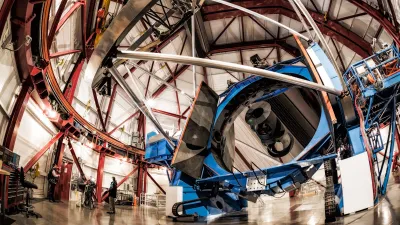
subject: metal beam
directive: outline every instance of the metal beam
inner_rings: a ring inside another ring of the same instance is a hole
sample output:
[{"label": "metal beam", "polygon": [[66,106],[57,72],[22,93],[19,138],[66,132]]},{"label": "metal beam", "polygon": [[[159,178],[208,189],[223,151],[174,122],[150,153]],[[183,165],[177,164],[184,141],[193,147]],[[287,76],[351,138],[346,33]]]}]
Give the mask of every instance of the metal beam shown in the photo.
[{"label": "metal beam", "polygon": [[[181,75],[190,67],[189,65],[185,65],[181,67],[175,75],[176,76],[172,76],[166,80],[166,82],[171,83],[173,82]],[[163,84],[152,94],[152,98],[156,98],[157,97],[166,89],[167,89],[167,85]]]},{"label": "metal beam", "polygon": [[68,145],[72,156],[76,166],[77,166],[77,168],[83,180],[86,181],[86,177],[80,164],[78,159],[76,155],[73,147],[71,142],[69,138],[68,139]]},{"label": "metal beam", "polygon": [[107,125],[110,119],[110,114],[113,107],[114,102],[116,95],[116,91],[118,86],[116,83],[113,88],[113,90],[109,100],[108,107],[105,119],[105,125],[107,129]]},{"label": "metal beam", "polygon": [[122,122],[116,126],[110,131],[106,134],[111,135],[113,133],[120,127],[125,123],[134,117],[138,114],[139,114],[140,111],[138,111],[136,112],[131,115],[126,119]]},{"label": "metal beam", "polygon": [[7,24],[7,19],[13,5],[15,0],[4,0],[0,10],[0,34],[3,34],[3,32],[6,22]]},{"label": "metal beam", "polygon": [[77,85],[78,85],[79,77],[81,73],[83,67],[84,61],[82,57],[81,56],[77,62],[76,62],[75,66],[72,71],[70,77],[67,82],[63,93],[65,97],[69,103],[72,103]]},{"label": "metal beam", "polygon": [[[354,33],[337,22],[330,20],[325,21],[323,14],[309,10],[309,12],[314,20],[316,21],[319,28],[323,34],[331,37],[339,41],[358,54],[362,57],[368,57],[372,52],[370,44],[361,37]],[[235,4],[261,14],[281,14],[295,20],[300,20],[288,1],[282,0],[249,0],[247,1],[235,2]],[[247,13],[231,8],[231,7],[219,4],[207,5],[202,8],[205,21],[216,20],[225,18],[229,18],[248,15]]]},{"label": "metal beam", "polygon": [[72,15],[80,6],[84,5],[84,3],[80,1],[75,2],[74,4],[65,15],[61,18],[59,24],[58,22],[57,26],[55,30],[55,33],[57,33],[65,23]]},{"label": "metal beam", "polygon": [[50,44],[49,46],[50,48],[53,41],[54,37],[56,33],[57,25],[58,25],[61,18],[63,12],[65,8],[68,1],[69,0],[62,0],[53,19],[52,25],[48,34],[48,35],[47,39]]},{"label": "metal beam", "polygon": [[335,20],[333,20],[337,22],[341,21],[354,18],[361,16],[368,15],[367,13],[363,12],[364,13],[360,13],[344,17],[339,18]]},{"label": "metal beam", "polygon": [[139,198],[141,193],[146,193],[147,189],[146,180],[146,171],[145,173],[146,169],[147,171],[146,164],[140,162],[138,165],[138,170],[137,185],[137,192],[136,194]]},{"label": "metal beam", "polygon": [[333,88],[318,84],[291,76],[275,72],[252,67],[248,66],[241,65],[234,63],[225,62],[217,60],[212,60],[192,57],[167,54],[161,54],[145,52],[127,51],[123,51],[118,53],[117,51],[116,58],[125,59],[148,60],[171,62],[201,66],[227,70],[235,72],[243,72],[252,74],[270,79],[287,83],[294,85],[312,89],[320,91],[325,91],[332,94],[341,96],[342,92]]},{"label": "metal beam", "polygon": [[156,113],[172,117],[179,119],[186,119],[186,117],[182,115],[178,114],[176,114],[165,111],[157,109],[154,109],[153,107],[152,111]]},{"label": "metal beam", "polygon": [[86,20],[87,22],[86,13],[86,0],[80,0],[82,1],[81,16],[81,31],[82,49],[82,53],[83,57],[87,58],[86,51],[86,38],[87,40],[86,33],[86,27],[87,25]]},{"label": "metal beam", "polygon": [[284,41],[274,40],[263,40],[261,41],[243,42],[227,44],[223,45],[218,45],[212,46],[209,53],[210,55],[215,54],[228,52],[235,51],[241,51],[254,49],[269,48],[277,47],[282,49],[294,57],[300,56],[300,52],[297,48],[292,46],[288,44]]},{"label": "metal beam", "polygon": [[390,36],[392,37],[397,46],[400,46],[400,36],[396,31],[395,27],[393,25],[388,19],[384,17],[382,13],[381,13],[366,2],[357,0],[347,0],[362,10],[368,13],[371,17],[379,22]]},{"label": "metal beam", "polygon": [[65,133],[62,132],[60,132],[50,140],[43,148],[39,150],[31,160],[25,165],[24,169],[24,173],[27,173],[32,166],[36,163],[45,152]]},{"label": "metal beam", "polygon": [[105,152],[100,152],[98,166],[97,170],[96,183],[96,188],[97,200],[99,204],[102,202],[102,186],[104,169],[105,159]]},{"label": "metal beam", "polygon": [[30,98],[33,87],[30,78],[24,82],[22,86],[22,88],[18,96],[12,112],[9,120],[7,126],[3,143],[4,147],[8,148],[9,150],[13,151],[17,136],[19,127],[24,113],[28,102]]},{"label": "metal beam", "polygon": [[233,22],[236,18],[237,17],[233,17],[229,22],[223,29],[211,44],[212,45],[214,45],[225,32]]},{"label": "metal beam", "polygon": [[165,190],[158,184],[156,180],[152,177],[150,173],[146,170],[145,172],[146,172],[149,177],[153,182],[163,193],[164,194],[166,194]]},{"label": "metal beam", "polygon": [[[252,20],[260,27],[266,32],[273,38],[276,39],[275,35],[274,35],[256,19],[254,18],[250,15],[249,14],[249,18]],[[244,16],[240,17],[243,18],[243,17]],[[244,37],[244,35],[242,36]],[[244,40],[244,38],[242,39]]]},{"label": "metal beam", "polygon": [[55,58],[56,58],[67,55],[78,53],[82,51],[83,50],[75,49],[73,50],[68,50],[55,53],[51,54],[50,55],[50,59]]},{"label": "metal beam", "polygon": [[63,142],[64,139],[66,135],[64,133],[59,139],[57,144],[56,153],[55,151],[54,164],[55,164],[61,168],[62,164],[62,160],[64,155],[65,146]]},{"label": "metal beam", "polygon": [[106,132],[106,128],[103,118],[102,111],[99,104],[96,91],[93,88],[92,91],[95,103],[97,110],[98,116],[102,126],[104,132],[105,130]]}]

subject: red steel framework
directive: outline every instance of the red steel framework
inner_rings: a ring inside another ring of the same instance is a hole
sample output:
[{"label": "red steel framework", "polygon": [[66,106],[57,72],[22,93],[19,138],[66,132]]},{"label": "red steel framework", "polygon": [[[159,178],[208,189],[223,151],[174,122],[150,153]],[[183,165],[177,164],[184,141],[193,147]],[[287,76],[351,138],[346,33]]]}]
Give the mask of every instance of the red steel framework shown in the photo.
[{"label": "red steel framework", "polygon": [[[21,91],[18,97],[6,130],[6,135],[3,145],[12,150],[14,146],[19,126],[33,87],[29,77],[30,72],[33,67],[32,56],[30,46],[23,46],[22,50],[15,53],[15,57],[19,62],[17,65],[18,72],[23,84]],[[9,14],[14,4],[15,11],[12,16],[12,33],[13,37],[17,37],[15,42],[18,46],[25,42],[25,34],[30,34],[31,24],[32,20],[35,16],[33,13],[33,4],[42,3],[45,1],[11,0],[5,0],[0,11],[0,31],[2,33]],[[93,38],[93,33],[87,41],[86,37],[86,31],[90,30],[90,26],[86,28],[86,20],[91,26],[94,14],[92,7],[95,1],[90,1],[89,12],[90,15],[87,21],[86,10],[86,3],[84,0],[75,2],[66,14],[61,18],[63,12],[66,6],[67,0],[62,0],[58,10],[55,15],[47,40],[48,44],[44,46],[49,48],[56,34],[75,11],[81,7],[82,27],[83,28],[82,37],[83,49],[70,50],[46,55],[48,59],[63,56],[63,55],[81,53],[85,58],[87,46]],[[311,15],[318,22],[322,32],[346,45],[361,56],[370,53],[369,44],[362,39],[346,29],[335,21],[330,20],[320,13],[311,11]],[[279,13],[294,19],[298,19],[289,6],[287,8],[287,2],[282,0],[264,0],[262,1],[247,1],[237,4],[250,4],[248,7],[263,13]],[[366,3],[361,1],[348,0],[363,10],[376,20],[380,22],[385,29],[392,37],[398,46],[400,44],[398,29],[394,25],[377,10]],[[73,98],[80,72],[82,71],[83,59],[76,63],[72,74],[71,85],[64,94],[68,104],[71,103]],[[261,43],[246,43],[243,36],[243,43],[232,46],[213,46],[211,53],[216,53],[230,51],[240,51],[259,47]],[[205,19],[208,20],[229,17],[244,16],[239,12],[224,12],[225,16],[221,16],[223,8],[213,6],[213,8],[207,6],[202,9],[206,12]],[[24,170],[28,170],[53,143],[64,134],[60,132],[48,143],[39,152],[25,167]],[[141,181],[140,190],[138,185],[138,193],[146,189],[146,173],[154,181],[155,181],[146,170],[146,165],[142,164],[141,171],[139,171],[139,176]],[[273,43],[265,43],[261,46],[281,48],[290,53],[295,53],[294,49],[289,49],[284,42],[275,39]],[[101,188],[105,157],[105,153],[101,152],[99,158],[98,181],[98,189]],[[176,79],[190,66],[184,66],[178,71],[178,65],[173,73],[171,68],[167,68],[172,76],[167,81],[176,85]],[[190,107],[188,107],[181,115],[180,105],[177,111],[179,115],[159,110],[154,110],[155,112],[181,119],[185,119],[185,115]],[[114,86],[113,93],[110,99],[106,117],[102,125],[105,131],[116,92],[116,86]],[[164,47],[172,40],[178,36],[179,32],[177,32],[159,45],[156,49],[157,52]],[[156,98],[167,88],[164,84],[153,93],[152,97]],[[141,128],[143,135],[145,132],[145,118],[143,118]],[[78,166],[76,156],[73,152],[74,161]],[[218,37],[222,35],[228,27],[227,25]],[[269,4],[268,8],[264,8],[263,4]],[[138,113],[134,113],[128,120],[134,117]],[[257,23],[267,32],[269,33],[261,24]],[[271,7],[271,3],[275,3],[275,7]],[[176,95],[178,105],[180,100]],[[71,145],[71,153],[74,151]],[[44,3],[49,4],[50,0]],[[100,190],[97,194],[102,194]],[[98,199],[102,199],[100,195]],[[230,23],[235,19],[233,18]],[[219,39],[217,38],[214,43]],[[241,61],[243,65],[242,57]]]},{"label": "red steel framework", "polygon": [[[363,57],[369,56],[372,51],[370,44],[359,36],[346,28],[336,21],[325,19],[325,15],[314,11],[309,10],[310,14],[316,22],[322,33],[339,41],[358,54]],[[299,20],[299,19],[288,1],[282,0],[263,0],[259,1],[252,0],[248,1],[234,2],[236,4],[261,14],[280,14],[295,20]],[[202,8],[204,20],[207,21],[227,18],[247,16],[246,13],[221,4],[216,4],[214,5],[207,5]]]}]

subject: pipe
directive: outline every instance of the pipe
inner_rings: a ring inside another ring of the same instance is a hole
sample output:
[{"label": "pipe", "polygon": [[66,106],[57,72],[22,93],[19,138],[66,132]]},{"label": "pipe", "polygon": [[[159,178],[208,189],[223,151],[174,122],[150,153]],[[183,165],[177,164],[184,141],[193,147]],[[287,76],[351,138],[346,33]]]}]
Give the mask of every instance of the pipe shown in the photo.
[{"label": "pipe", "polygon": [[334,56],[321,32],[317,26],[315,22],[311,16],[308,11],[300,0],[293,0],[297,5],[304,15],[310,24],[318,38],[321,42],[323,47],[324,47],[325,51],[330,59],[340,80],[342,87],[345,93],[347,91],[347,87],[343,79],[343,77],[337,64]]},{"label": "pipe", "polygon": [[256,75],[275,80],[289,83],[303,87],[312,89],[320,91],[325,91],[334,95],[340,96],[342,92],[333,88],[332,88],[312,82],[298,78],[283,74],[270,71],[242,65],[215,60],[204,59],[185,56],[144,52],[128,51],[121,51],[116,54],[117,58],[126,59],[137,59],[159,61],[164,61],[184,64],[189,65],[195,65],[204,67],[208,67],[220,69],[233,71],[242,73],[242,72]]},{"label": "pipe", "polygon": [[301,13],[297,7],[294,2],[294,0],[289,0],[289,2],[296,13],[300,20],[307,32],[311,40],[314,41],[311,33],[308,26],[303,17]]},{"label": "pipe", "polygon": [[287,30],[292,34],[296,35],[308,41],[310,40],[309,38],[296,31],[289,27],[272,19],[268,17],[255,12],[245,8],[228,2],[221,0],[211,0],[213,1],[221,4],[226,5],[239,10],[247,13],[254,16],[272,23]]},{"label": "pipe", "polygon": [[174,149],[175,145],[154,116],[144,103],[144,102],[139,99],[119,72],[115,67],[114,67],[107,68],[116,81],[124,90],[131,98],[136,106],[145,116],[149,118],[151,122],[152,122],[159,133],[162,134],[167,141],[170,146]]},{"label": "pipe", "polygon": [[133,65],[136,68],[147,74],[151,77],[157,80],[162,82],[163,84],[176,91],[180,93],[186,97],[192,102],[193,101],[193,97],[187,94],[182,90],[172,85],[166,81],[159,77],[153,73],[141,67],[138,64],[131,61],[126,63]]},{"label": "pipe", "polygon": [[[191,34],[192,46],[192,56],[195,57],[196,57],[195,39],[195,10],[196,0],[193,0],[192,3],[192,10],[193,14],[191,18],[192,30]],[[194,64],[192,68],[193,74],[193,91],[194,97],[196,94],[196,85],[197,81],[196,76],[196,67]]]}]

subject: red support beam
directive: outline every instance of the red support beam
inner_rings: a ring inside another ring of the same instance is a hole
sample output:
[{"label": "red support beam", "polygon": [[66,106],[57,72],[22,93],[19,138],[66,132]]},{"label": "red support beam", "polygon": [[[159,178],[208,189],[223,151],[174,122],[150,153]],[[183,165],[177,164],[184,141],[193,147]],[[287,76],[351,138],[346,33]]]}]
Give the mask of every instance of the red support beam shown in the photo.
[{"label": "red support beam", "polygon": [[212,45],[214,45],[225,32],[233,22],[236,18],[237,17],[233,17],[229,22],[219,34],[211,44]]},{"label": "red support beam", "polygon": [[[184,65],[184,66],[180,68],[178,72],[176,73],[174,77],[171,76],[167,81],[168,83],[172,83],[173,82],[181,75],[191,66],[187,65]],[[163,84],[152,94],[152,98],[155,98],[159,96],[167,87],[167,85]]]},{"label": "red support beam", "polygon": [[3,142],[3,146],[13,151],[18,132],[19,127],[28,102],[30,98],[33,87],[33,86],[29,77],[23,84],[22,87],[15,104],[9,120],[8,123],[5,134],[6,134]]},{"label": "red support beam", "polygon": [[359,13],[352,15],[344,17],[339,18],[335,20],[337,22],[349,19],[355,18],[361,16],[367,15],[367,13],[363,12],[364,13]]},{"label": "red support beam", "polygon": [[[242,50],[239,50],[240,54],[241,65],[244,65],[244,62],[243,57]],[[242,73],[242,78],[244,81],[245,77],[245,73]]]},{"label": "red support beam", "polygon": [[77,167],[82,179],[85,181],[86,181],[86,177],[84,173],[77,157],[75,153],[74,149],[70,140],[69,138],[68,141],[68,145],[72,156],[75,164]]},{"label": "red support beam", "polygon": [[57,31],[54,33],[57,33],[65,23],[72,15],[77,9],[83,5],[85,4],[81,1],[78,1],[74,3],[74,4],[69,10],[61,19],[59,23],[58,23],[55,31]]},{"label": "red support beam", "polygon": [[[138,166],[136,167],[127,175],[120,181],[117,184],[117,188],[124,183],[124,182],[128,180],[130,176],[131,176],[137,171],[139,167]],[[102,197],[102,201],[103,201],[108,198],[109,194],[108,192]]]},{"label": "red support beam", "polygon": [[186,117],[182,115],[178,114],[176,114],[172,113],[157,109],[152,108],[152,111],[156,113],[172,117],[179,119],[186,119]]},{"label": "red support beam", "polygon": [[[325,20],[325,15],[314,11],[309,10],[309,12],[317,24],[322,33],[337,40],[347,46],[362,57],[368,57],[372,52],[370,44],[362,38],[337,22],[330,20]],[[246,1],[234,2],[236,4],[261,14],[280,14],[295,20],[300,20],[292,8],[289,2],[284,0],[248,0]],[[231,8],[231,7],[219,4],[203,6],[202,9],[205,21],[216,20],[225,18],[229,18],[248,15],[247,13]],[[355,0],[350,0],[353,1],[359,1]]]},{"label": "red support beam", "polygon": [[300,53],[298,49],[288,44],[284,41],[274,40],[260,40],[262,41],[243,42],[226,44],[224,45],[216,45],[212,46],[209,53],[210,55],[215,54],[228,52],[235,51],[242,51],[254,49],[269,48],[274,48],[274,47],[282,49],[294,57],[300,56]]},{"label": "red support beam", "polygon": [[[175,90],[175,94],[177,106],[178,112],[179,116],[181,114],[180,103],[178,95],[178,91]],[[175,74],[171,69],[167,63],[165,63],[166,66],[168,70],[174,79],[174,83],[175,87],[177,87],[176,78],[175,79]],[[180,120],[181,118],[179,117],[178,123],[178,127],[180,130]]]},{"label": "red support beam", "polygon": [[[276,39],[275,35],[270,32],[267,28],[256,19],[252,16],[250,16],[248,17],[252,20],[267,33],[274,39]],[[243,15],[241,18],[243,19]],[[242,36],[244,37],[244,35]],[[244,38],[242,39],[244,40]],[[279,33],[278,34],[279,36]]]},{"label": "red support beam", "polygon": [[81,0],[82,4],[81,13],[81,24],[82,28],[81,32],[82,38],[82,51],[83,57],[87,58],[86,57],[86,47],[87,49],[86,42],[87,42],[86,39],[87,39],[86,34],[86,28],[87,24],[86,23],[87,19],[86,14],[86,0]]},{"label": "red support beam", "polygon": [[208,83],[208,76],[207,72],[206,67],[202,67],[203,69],[204,81],[207,85]]},{"label": "red support beam", "polygon": [[[172,42],[175,38],[179,36],[180,32],[182,32],[184,30],[184,26],[176,31],[166,39],[161,42],[158,46],[151,51],[152,52],[158,52]],[[137,63],[139,66],[147,61],[142,60]],[[136,69],[136,67],[132,67],[131,69],[131,73],[133,73]],[[123,77],[126,79],[128,77],[128,73],[126,73]]]},{"label": "red support beam", "polygon": [[108,135],[111,135],[113,133],[120,127],[125,123],[134,117],[138,114],[139,114],[139,111],[136,112],[131,115],[126,119],[118,125],[112,129],[112,130],[108,132]]},{"label": "red support beam", "polygon": [[58,58],[58,57],[72,54],[81,52],[81,50],[77,49],[73,49],[75,50],[68,50],[55,53],[51,54],[50,55],[50,59],[54,58]]},{"label": "red support beam", "polygon": [[147,189],[147,186],[145,181],[146,179],[146,175],[145,177],[146,171],[146,164],[142,163],[139,163],[138,166],[138,170],[137,185],[137,189],[136,196],[140,197],[141,192],[142,193],[146,193]]},{"label": "red support beam", "polygon": [[116,91],[118,86],[116,83],[113,88],[113,90],[109,100],[108,107],[105,119],[105,125],[107,129],[107,125],[110,119],[110,114],[112,110],[116,95]]},{"label": "red support beam", "polygon": [[96,190],[97,198],[99,205],[102,201],[102,188],[103,176],[104,170],[105,158],[105,154],[104,152],[100,152],[98,166],[97,170],[97,174],[96,181],[97,179]]},{"label": "red support beam", "polygon": [[160,186],[156,180],[152,177],[150,173],[146,170],[146,173],[153,182],[163,193],[164,194],[166,194],[165,190]]},{"label": "red support beam", "polygon": [[68,1],[69,0],[62,0],[60,4],[54,17],[53,22],[48,35],[48,39],[49,47],[51,47],[52,42],[56,33],[57,27],[58,24],[61,18],[63,12],[65,8]]},{"label": "red support beam", "polygon": [[367,13],[373,18],[379,22],[390,36],[391,36],[398,47],[400,47],[400,36],[398,32],[396,32],[396,29],[390,21],[380,12],[367,3],[363,1],[357,0],[347,0],[359,8]]},{"label": "red support beam", "polygon": [[63,142],[64,139],[66,135],[64,133],[59,139],[57,145],[56,151],[55,153],[54,164],[55,164],[61,168],[62,164],[62,160],[64,155],[65,146]]},{"label": "red support beam", "polygon": [[186,110],[182,113],[182,117],[183,116],[190,110],[190,106],[188,106]]},{"label": "red support beam", "polygon": [[0,12],[0,34],[3,34],[3,32],[6,22],[7,24],[7,19],[13,5],[15,0],[4,0],[4,1],[1,7]]},{"label": "red support beam", "polygon": [[65,85],[67,85],[65,91],[64,90],[64,95],[69,103],[72,103],[77,85],[79,80],[79,77],[81,73],[84,62],[83,58],[81,57],[80,57],[71,73],[71,77],[70,81]]},{"label": "red support beam", "polygon": [[97,18],[97,11],[95,8],[96,2],[98,1],[94,0],[90,0],[90,4],[88,7],[89,9],[87,17],[87,22],[86,31],[87,33],[91,33],[90,37],[87,40],[87,44],[86,42],[87,46],[89,43],[95,35],[94,29],[93,28],[95,27],[92,27],[94,18]]},{"label": "red support beam", "polygon": [[36,154],[25,166],[24,169],[24,173],[27,173],[32,166],[36,163],[45,152],[65,133],[62,132],[60,132],[55,136],[40,150]]},{"label": "red support beam", "polygon": [[94,90],[96,89],[92,89],[92,91],[94,99],[98,114],[99,119],[101,123],[103,130],[106,131],[106,127],[103,119],[102,111],[99,104],[96,91]]}]

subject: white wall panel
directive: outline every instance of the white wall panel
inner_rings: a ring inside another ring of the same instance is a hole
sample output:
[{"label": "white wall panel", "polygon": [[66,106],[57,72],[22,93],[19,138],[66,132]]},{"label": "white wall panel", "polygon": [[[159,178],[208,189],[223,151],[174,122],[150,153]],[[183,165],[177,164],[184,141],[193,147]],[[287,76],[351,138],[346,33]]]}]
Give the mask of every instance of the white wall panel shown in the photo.
[{"label": "white wall panel", "polygon": [[[20,161],[19,166],[25,166],[36,154],[44,146],[50,141],[57,132],[55,127],[50,122],[43,114],[40,110],[36,110],[33,102],[31,99],[28,103],[28,107],[23,116],[21,122],[18,132],[14,150],[15,153],[20,155]],[[38,161],[39,167],[40,177],[36,178],[34,183],[38,185],[38,189],[34,191],[34,197],[45,197],[45,190],[47,190],[45,181],[53,156],[57,143],[56,141]],[[27,179],[32,181],[32,180],[28,172]]]}]

